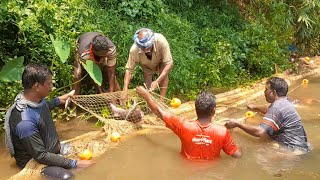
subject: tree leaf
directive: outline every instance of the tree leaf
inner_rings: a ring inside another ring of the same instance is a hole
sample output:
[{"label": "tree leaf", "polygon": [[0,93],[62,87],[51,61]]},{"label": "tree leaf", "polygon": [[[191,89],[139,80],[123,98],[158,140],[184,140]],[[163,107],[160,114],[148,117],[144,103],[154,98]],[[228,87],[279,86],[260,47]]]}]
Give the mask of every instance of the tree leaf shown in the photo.
[{"label": "tree leaf", "polygon": [[58,39],[54,39],[53,35],[49,34],[51,35],[49,35],[55,50],[55,51],[60,58],[61,62],[64,63],[65,63],[68,58],[70,54],[70,47],[69,43],[63,40],[56,38]]},{"label": "tree leaf", "polygon": [[91,60],[87,60],[86,63],[82,62],[81,63],[84,68],[88,73],[90,76],[94,81],[94,82],[100,86],[101,86],[103,78],[102,80],[102,74],[100,69],[98,65],[92,61]]},{"label": "tree leaf", "polygon": [[0,72],[0,81],[9,82],[11,82],[21,80],[21,77],[23,72],[24,66],[23,68],[24,57],[22,56],[17,58],[16,58],[7,62],[3,67]]}]

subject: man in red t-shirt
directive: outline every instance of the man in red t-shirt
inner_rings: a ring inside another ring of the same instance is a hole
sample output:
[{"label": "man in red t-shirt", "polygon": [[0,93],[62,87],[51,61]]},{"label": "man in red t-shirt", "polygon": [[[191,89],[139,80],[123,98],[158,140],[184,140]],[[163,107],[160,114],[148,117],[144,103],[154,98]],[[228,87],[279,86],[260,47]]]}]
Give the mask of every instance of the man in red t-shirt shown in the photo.
[{"label": "man in red t-shirt", "polygon": [[189,159],[215,159],[220,157],[220,151],[223,150],[227,154],[235,158],[240,158],[242,154],[238,147],[234,143],[233,139],[232,139],[228,130],[223,126],[212,124],[211,120],[215,113],[216,102],[215,101],[215,97],[212,93],[206,92],[202,92],[197,98],[195,102],[196,111],[198,118],[194,121],[190,121],[183,119],[185,118],[175,116],[170,113],[163,110],[160,107],[150,94],[145,88],[140,86],[136,88],[137,93],[141,96],[147,101],[148,105],[155,114],[166,123],[166,126],[172,130],[181,140],[181,154]]}]

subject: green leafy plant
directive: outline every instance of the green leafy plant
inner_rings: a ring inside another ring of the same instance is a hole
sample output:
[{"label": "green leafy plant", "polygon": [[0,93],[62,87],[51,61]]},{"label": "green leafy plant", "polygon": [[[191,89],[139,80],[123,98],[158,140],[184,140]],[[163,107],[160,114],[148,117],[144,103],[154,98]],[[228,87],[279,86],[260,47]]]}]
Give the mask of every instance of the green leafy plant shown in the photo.
[{"label": "green leafy plant", "polygon": [[56,120],[69,121],[75,118],[76,116],[76,108],[72,108],[68,107],[67,108],[63,110],[64,109],[60,109],[60,108],[53,111],[52,110],[52,115],[54,118],[54,120]]},{"label": "green leafy plant", "polygon": [[3,128],[4,126],[4,120],[5,122],[4,118],[5,114],[5,109],[1,110],[3,109],[0,109],[0,132],[4,130]]},{"label": "green leafy plant", "polygon": [[95,127],[103,127],[105,124],[103,121],[97,120],[96,124],[95,122]]},{"label": "green leafy plant", "polygon": [[81,63],[84,68],[88,73],[90,76],[94,81],[94,82],[100,86],[101,86],[103,80],[101,71],[98,65],[92,61],[86,61],[86,63],[82,62]]},{"label": "green leafy plant", "polygon": [[2,68],[0,72],[0,81],[9,82],[11,82],[21,80],[21,77],[23,72],[24,66],[23,68],[24,57],[22,56],[17,58],[16,58],[12,60],[9,60]]},{"label": "green leafy plant", "polygon": [[106,107],[102,109],[101,112],[102,117],[107,118],[110,116],[110,110]]},{"label": "green leafy plant", "polygon": [[[194,99],[198,92],[204,89],[235,86],[270,75],[274,72],[274,63],[284,70],[288,65],[287,60],[289,56],[288,45],[295,44],[302,53],[319,53],[320,41],[319,4],[317,0],[280,1],[272,0],[242,1],[242,7],[238,6],[238,1],[220,1],[184,0],[180,1],[164,0],[135,0],[131,1],[113,0],[73,0],[54,0],[50,1],[36,0],[26,2],[21,0],[7,1],[0,8],[1,41],[0,46],[1,68],[12,57],[24,56],[26,64],[33,62],[40,62],[49,65],[54,74],[54,86],[61,88],[56,94],[63,93],[65,87],[69,91],[73,78],[73,62],[77,39],[83,32],[96,31],[101,32],[110,38],[117,47],[117,64],[116,75],[120,83],[123,84],[123,78],[130,48],[133,44],[132,37],[135,31],[142,27],[148,27],[164,35],[169,42],[174,62],[174,67],[170,74],[170,83],[167,96],[169,97],[178,94],[190,99]],[[143,81],[143,74],[140,67],[137,67],[130,88],[140,85]],[[99,72],[99,69],[88,66],[89,71]],[[4,93],[0,94],[0,99],[7,99]],[[21,89],[17,84],[10,84],[14,88]],[[91,74],[97,82],[101,78]],[[91,89],[87,88],[85,93],[91,93]],[[52,42],[56,42],[55,48],[52,48]],[[62,44],[69,44],[70,50],[66,47]],[[12,87],[11,92],[16,92]]]},{"label": "green leafy plant", "polygon": [[53,35],[50,34],[50,38],[55,50],[56,54],[59,56],[62,63],[65,63],[69,56],[70,52],[70,47],[69,43],[63,40],[59,39],[54,39]]}]

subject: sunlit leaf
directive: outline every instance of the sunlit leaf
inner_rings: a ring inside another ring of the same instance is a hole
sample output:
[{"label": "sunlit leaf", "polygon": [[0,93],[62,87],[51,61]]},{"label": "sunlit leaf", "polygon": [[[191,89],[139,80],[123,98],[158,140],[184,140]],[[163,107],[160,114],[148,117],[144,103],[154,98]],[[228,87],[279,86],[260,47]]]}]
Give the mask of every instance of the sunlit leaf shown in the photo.
[{"label": "sunlit leaf", "polygon": [[23,67],[24,57],[22,56],[17,58],[16,58],[7,62],[3,67],[0,72],[0,81],[9,82],[21,80],[21,78],[23,71],[24,68]]},{"label": "sunlit leaf", "polygon": [[102,109],[101,112],[102,117],[106,118],[110,116],[110,112],[108,108],[106,108],[106,107]]},{"label": "sunlit leaf", "polygon": [[86,63],[82,62],[81,61],[83,68],[87,71],[90,76],[94,81],[94,82],[100,86],[101,86],[102,82],[102,74],[100,69],[98,65],[92,61],[91,60],[87,60]]},{"label": "sunlit leaf", "polygon": [[68,58],[70,54],[70,47],[69,43],[63,40],[56,38],[58,39],[54,39],[54,38],[50,33],[50,38],[54,47],[55,51],[60,58],[61,62],[64,63],[65,63]]}]

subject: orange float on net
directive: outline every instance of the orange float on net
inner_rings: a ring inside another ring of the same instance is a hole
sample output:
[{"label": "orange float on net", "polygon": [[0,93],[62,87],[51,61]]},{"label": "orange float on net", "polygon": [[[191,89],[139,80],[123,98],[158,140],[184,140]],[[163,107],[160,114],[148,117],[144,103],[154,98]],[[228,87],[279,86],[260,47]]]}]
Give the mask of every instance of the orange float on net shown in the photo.
[{"label": "orange float on net", "polygon": [[175,108],[178,108],[181,104],[181,100],[177,98],[173,98],[170,103],[171,106]]},{"label": "orange float on net", "polygon": [[86,150],[79,155],[80,159],[83,160],[88,160],[92,158],[92,152],[91,151],[87,149],[88,150]]},{"label": "orange float on net", "polygon": [[245,115],[246,118],[253,118],[255,115],[255,113],[251,111],[247,111]]},{"label": "orange float on net", "polygon": [[303,79],[302,84],[308,84],[309,80],[307,79]]},{"label": "orange float on net", "polygon": [[118,132],[113,132],[111,135],[111,141],[114,142],[119,142],[121,136],[120,135]]}]

